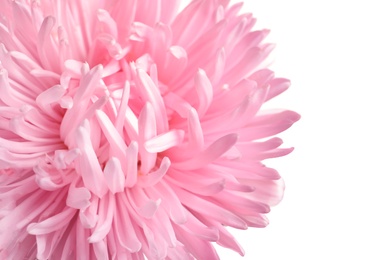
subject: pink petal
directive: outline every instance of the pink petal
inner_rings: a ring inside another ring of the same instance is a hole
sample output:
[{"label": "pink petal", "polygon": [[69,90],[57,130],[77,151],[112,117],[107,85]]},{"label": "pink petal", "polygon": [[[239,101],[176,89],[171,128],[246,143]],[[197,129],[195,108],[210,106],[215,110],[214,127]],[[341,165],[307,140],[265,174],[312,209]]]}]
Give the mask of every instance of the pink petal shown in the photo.
[{"label": "pink petal", "polygon": [[81,153],[80,157],[76,159],[76,167],[78,167],[83,179],[84,185],[92,192],[96,195],[101,198],[107,192],[107,188],[106,184],[104,180],[103,172],[100,165],[94,150],[93,150],[91,141],[89,135],[88,131],[83,127],[79,127],[76,131],[76,141],[79,146]]},{"label": "pink petal", "polygon": [[[112,224],[114,216],[115,206],[116,208],[114,197],[114,195],[110,193],[106,193],[106,198],[105,200],[101,200],[99,206],[99,213],[98,211],[99,218],[96,226],[95,229],[92,234],[88,239],[89,243],[98,243],[104,239],[112,228]],[[99,245],[99,249],[100,247],[102,245]]]},{"label": "pink petal", "polygon": [[158,132],[162,132],[168,130],[168,123],[165,108],[161,94],[150,77],[147,74],[144,70],[138,69],[137,72],[137,81],[140,85],[140,89],[143,96],[146,102],[150,102],[153,108],[156,115],[156,124]]},{"label": "pink petal", "polygon": [[68,195],[66,201],[66,205],[72,208],[79,209],[85,209],[90,206],[91,193],[90,192],[87,188],[81,187],[77,187],[73,184],[69,186]]},{"label": "pink petal", "polygon": [[59,229],[67,225],[67,222],[75,215],[76,211],[77,210],[70,208],[66,209],[60,213],[41,222],[37,223],[31,223],[27,228],[27,232],[28,230],[29,234],[38,235],[47,234]]},{"label": "pink petal", "polygon": [[187,222],[187,213],[182,204],[181,203],[180,199],[168,183],[163,180],[160,183],[156,184],[155,189],[158,193],[158,196],[162,198],[163,205],[162,206],[167,208],[170,218],[174,223],[179,224],[183,224]]},{"label": "pink petal", "polygon": [[[122,206],[120,202],[118,205],[118,214],[115,215],[114,220],[114,226],[115,230],[118,235],[118,240],[121,245],[132,253],[137,252],[141,249],[142,245],[138,239],[134,230],[133,225],[129,216],[129,214],[126,210],[124,206]],[[127,227],[124,230],[123,227]]]},{"label": "pink petal", "polygon": [[184,162],[175,163],[174,165],[175,169],[181,169],[190,170],[199,168],[203,166],[212,162],[217,159],[233,146],[236,142],[238,138],[237,134],[229,134],[219,139],[210,145],[205,151],[201,153],[197,156]]},{"label": "pink petal", "polygon": [[145,149],[150,153],[156,153],[161,152],[178,145],[182,143],[184,136],[184,131],[182,130],[177,130],[175,129],[159,135],[145,142],[144,145]]},{"label": "pink petal", "polygon": [[133,187],[136,183],[137,182],[138,170],[138,145],[136,142],[132,142],[126,150],[126,160],[128,163],[126,173],[125,187],[129,187],[129,188]]},{"label": "pink petal", "polygon": [[239,229],[246,229],[247,227],[246,223],[238,216],[231,212],[217,205],[205,198],[200,197],[196,196],[192,196],[191,193],[179,188],[175,189],[175,191],[181,198],[184,205],[192,210],[196,211],[204,216],[215,220],[222,223],[222,224],[230,226]]},{"label": "pink petal", "polygon": [[180,226],[175,226],[175,231],[177,235],[179,241],[183,243],[184,245],[191,253],[193,255],[198,259],[203,259],[218,260],[220,259],[217,253],[214,248],[215,247],[212,247],[210,242],[198,238],[194,236],[190,237],[189,237],[185,233]]},{"label": "pink petal", "polygon": [[96,117],[105,137],[106,137],[110,145],[110,148],[113,154],[114,155],[118,157],[122,161],[124,161],[125,155],[125,151],[127,147],[123,139],[120,134],[117,130],[114,125],[111,121],[107,114],[100,110],[98,110],[94,113],[96,113]]},{"label": "pink petal", "polygon": [[197,151],[203,149],[204,145],[204,136],[202,128],[197,111],[193,108],[192,107],[189,111],[188,116],[188,125],[189,145],[189,149]]},{"label": "pink petal", "polygon": [[[156,135],[157,128],[156,127],[156,123],[155,114],[153,109],[150,103],[146,103],[140,114],[139,119],[139,133],[140,141],[143,142],[152,138]],[[141,172],[147,173],[154,167],[156,160],[156,154],[147,152],[143,146],[140,146],[139,152],[142,160]]]},{"label": "pink petal", "polygon": [[161,163],[159,168],[156,171],[148,173],[149,174],[139,176],[138,179],[137,185],[139,185],[141,187],[147,187],[152,186],[159,182],[161,180],[168,170],[171,164],[171,163],[168,157],[164,157]]},{"label": "pink petal", "polygon": [[125,177],[121,167],[121,164],[118,158],[114,157],[113,157],[108,160],[104,169],[104,174],[108,188],[113,194],[124,191],[125,179]]},{"label": "pink petal", "polygon": [[197,110],[200,117],[202,117],[206,112],[212,101],[213,97],[213,88],[209,79],[204,71],[200,69],[196,75],[195,78],[195,87],[198,94],[199,100],[199,105]]}]

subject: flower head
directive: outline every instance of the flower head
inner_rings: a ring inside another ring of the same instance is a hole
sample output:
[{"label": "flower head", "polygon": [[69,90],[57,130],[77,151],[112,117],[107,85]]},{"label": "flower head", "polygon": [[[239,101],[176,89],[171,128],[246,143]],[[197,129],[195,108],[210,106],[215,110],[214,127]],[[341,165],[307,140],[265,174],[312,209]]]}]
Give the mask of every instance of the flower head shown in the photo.
[{"label": "flower head", "polygon": [[282,140],[272,136],[290,127],[300,117],[292,111],[260,111],[262,104],[287,89],[290,81],[275,77],[272,71],[261,66],[273,46],[262,42],[269,31],[251,31],[256,20],[249,14],[239,14],[241,4],[230,5],[228,0],[194,0],[178,14],[179,1],[93,0],[89,1],[69,0],[0,0],[0,259],[145,259],[218,259],[212,241],[243,254],[242,248],[226,230],[226,226],[242,229],[267,226],[266,212],[282,198],[284,185],[278,173],[260,162],[265,159],[289,154],[292,148],[279,148]]}]

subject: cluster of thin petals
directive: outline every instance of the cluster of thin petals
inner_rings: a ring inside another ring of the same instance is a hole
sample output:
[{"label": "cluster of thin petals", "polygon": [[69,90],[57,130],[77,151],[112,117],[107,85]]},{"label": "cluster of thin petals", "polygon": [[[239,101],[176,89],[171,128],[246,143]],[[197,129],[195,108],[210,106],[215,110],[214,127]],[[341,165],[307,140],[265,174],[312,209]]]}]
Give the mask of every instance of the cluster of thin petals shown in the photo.
[{"label": "cluster of thin petals", "polygon": [[214,243],[244,255],[243,250],[226,228],[265,227],[268,222],[265,214],[282,199],[284,184],[276,170],[264,166],[263,160],[288,154],[293,148],[280,148],[283,140],[273,136],[289,128],[300,117],[295,112],[284,110],[264,110],[261,105],[289,88],[289,80],[274,77],[274,73],[262,65],[274,45],[263,42],[268,30],[254,31],[255,20],[251,14],[240,14],[241,3],[232,4],[227,0],[194,0],[179,13],[179,0],[89,0],[0,0],[0,259],[170,259],[174,260],[197,259],[218,259]]}]

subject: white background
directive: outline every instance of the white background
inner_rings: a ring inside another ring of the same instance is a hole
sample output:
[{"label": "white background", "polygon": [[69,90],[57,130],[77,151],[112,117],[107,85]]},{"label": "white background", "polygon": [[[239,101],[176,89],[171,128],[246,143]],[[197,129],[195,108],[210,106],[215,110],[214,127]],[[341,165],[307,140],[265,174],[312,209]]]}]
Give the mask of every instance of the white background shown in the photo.
[{"label": "white background", "polygon": [[270,224],[267,228],[233,232],[244,247],[246,254],[244,258],[228,250],[219,250],[221,259],[270,260],[296,259],[303,260],[347,260],[351,259],[390,260],[390,160],[389,156],[390,134],[390,2],[385,0],[356,1],[340,0],[315,1],[303,0],[245,0],[245,10],[252,12],[258,19],[257,28],[270,28],[271,32],[268,40],[277,44],[273,57],[275,61],[272,66],[278,76],[292,79],[292,87],[268,106],[288,108],[300,112],[302,119],[281,136],[285,141],[285,147],[294,146],[296,151],[286,157],[265,162],[279,170],[286,183],[285,199],[269,213]]}]

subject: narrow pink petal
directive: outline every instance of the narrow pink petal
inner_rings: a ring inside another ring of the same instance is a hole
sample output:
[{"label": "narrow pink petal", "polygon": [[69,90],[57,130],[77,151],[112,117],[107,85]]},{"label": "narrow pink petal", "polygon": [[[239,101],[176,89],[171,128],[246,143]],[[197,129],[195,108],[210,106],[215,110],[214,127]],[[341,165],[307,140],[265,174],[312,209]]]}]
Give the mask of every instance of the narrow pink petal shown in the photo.
[{"label": "narrow pink petal", "polygon": [[34,154],[30,155],[13,153],[6,149],[2,147],[0,147],[0,170],[3,169],[7,169],[11,167],[20,168],[30,168],[30,169],[35,166],[38,162],[39,158],[39,155]]},{"label": "narrow pink petal", "polygon": [[[161,236],[161,237],[166,243],[170,247],[176,247],[178,243],[173,226],[172,227],[173,224],[170,218],[169,214],[170,213],[163,210],[159,210],[156,212],[156,216],[154,224],[157,228]],[[167,247],[162,249],[164,255],[167,254],[166,249],[167,251]]]},{"label": "narrow pink petal", "polygon": [[160,197],[163,198],[163,204],[162,206],[167,208],[170,218],[174,223],[178,224],[182,224],[186,223],[187,219],[187,212],[184,208],[180,200],[180,199],[170,186],[166,181],[162,180],[160,183],[156,184],[155,189],[159,194]]},{"label": "narrow pink petal", "polygon": [[[218,84],[222,78],[224,73],[226,60],[226,52],[224,48],[222,48],[218,50],[217,54],[213,59],[213,60],[208,63],[205,67],[205,71],[213,85],[218,85]],[[218,90],[217,88],[217,92],[219,92]],[[222,90],[222,89],[223,88],[219,89]]]},{"label": "narrow pink petal", "polygon": [[248,51],[252,48],[260,45],[260,44],[269,33],[269,30],[260,30],[262,31],[257,31],[251,32],[247,34],[243,37],[240,40],[234,47],[232,50],[231,55],[228,57],[232,57],[227,61],[227,69],[229,70],[239,62],[239,57],[241,57]]},{"label": "narrow pink petal", "polygon": [[163,82],[170,82],[172,81],[180,75],[185,69],[187,65],[188,59],[187,53],[185,49],[180,46],[171,46],[168,50],[166,54],[165,62],[164,67],[164,72],[160,77]]},{"label": "narrow pink petal", "polygon": [[28,230],[29,234],[38,235],[47,234],[57,230],[67,225],[71,218],[75,215],[76,211],[75,209],[70,208],[66,208],[60,213],[45,220],[38,223],[31,223],[27,228],[27,232]]},{"label": "narrow pink petal", "polygon": [[136,215],[137,214],[144,218],[149,219],[153,218],[155,214],[161,203],[161,199],[155,200],[151,199],[145,192],[146,191],[141,188],[137,186],[130,190],[132,191],[126,190],[126,194],[129,202],[132,207],[132,209],[136,211]]},{"label": "narrow pink petal", "polygon": [[154,230],[153,230],[149,227],[144,224],[143,223],[142,228],[143,232],[145,236],[147,245],[148,245],[148,249],[144,250],[147,252],[144,252],[147,258],[154,259],[164,259],[166,255],[167,251],[167,244],[165,241],[161,240],[161,237],[155,235],[159,234],[153,231],[156,231]]},{"label": "narrow pink petal", "polygon": [[248,216],[243,216],[243,218],[248,225],[249,227],[264,228],[269,225],[269,221],[266,216],[267,215],[260,213],[256,213],[258,214],[246,215]]},{"label": "narrow pink petal", "polygon": [[64,62],[64,68],[66,73],[73,78],[81,78],[81,73],[83,65],[83,63],[79,61],[69,59]]},{"label": "narrow pink petal", "polygon": [[36,101],[38,106],[46,112],[46,111],[50,112],[50,107],[49,107],[52,103],[57,102],[61,99],[64,94],[65,94],[66,90],[63,86],[59,85],[56,85],[52,87],[43,92],[37,97]]},{"label": "narrow pink petal", "polygon": [[230,87],[226,90],[222,91],[221,95],[215,98],[209,109],[208,117],[209,117],[215,114],[219,115],[219,117],[221,113],[219,108],[224,107],[225,112],[231,111],[237,107],[256,87],[256,82],[251,80],[245,79]]},{"label": "narrow pink petal", "polygon": [[74,183],[73,183],[69,186],[68,195],[66,201],[66,205],[72,208],[79,209],[85,209],[90,206],[90,204],[91,194],[89,190],[83,187],[76,187]]},{"label": "narrow pink petal", "polygon": [[278,95],[282,93],[288,89],[291,84],[291,83],[289,80],[280,78],[274,78],[270,83],[270,91],[268,95],[267,100],[269,100]]},{"label": "narrow pink petal", "polygon": [[190,251],[192,255],[194,255],[196,259],[201,259],[218,260],[220,259],[217,253],[214,248],[209,241],[206,241],[202,239],[198,238],[194,236],[189,237],[183,229],[179,226],[174,226],[179,241],[183,243],[186,248]]},{"label": "narrow pink petal", "polygon": [[2,94],[1,93],[0,100],[2,101],[7,105],[13,107],[13,106],[18,107],[20,107],[23,103],[15,97],[9,82],[8,73],[8,71],[0,67],[0,90]]},{"label": "narrow pink petal", "polygon": [[215,220],[223,224],[239,229],[246,229],[247,227],[246,223],[238,216],[230,211],[213,203],[205,198],[197,196],[192,196],[192,193],[179,188],[178,187],[175,191],[181,199],[183,204],[187,207],[197,212],[205,217]]},{"label": "narrow pink petal", "polygon": [[79,146],[81,153],[80,157],[76,159],[76,166],[79,170],[82,175],[83,181],[85,186],[92,192],[99,197],[102,198],[107,191],[107,187],[104,178],[103,172],[100,165],[95,152],[93,149],[89,134],[84,127],[79,127],[76,131],[75,135],[76,141]]},{"label": "narrow pink petal", "polygon": [[[13,211],[14,214],[21,214],[22,212],[25,214],[21,220],[17,222],[16,227],[18,229],[22,229],[32,222],[36,217],[40,215],[52,205],[54,201],[62,196],[57,193],[53,193],[49,195],[46,193],[41,193],[35,192],[37,193],[32,195],[24,201],[24,204],[21,204],[16,208]],[[47,195],[46,196],[46,200],[42,202],[43,196]],[[32,205],[37,205],[36,207],[29,209]],[[17,219],[15,217],[14,221]]]},{"label": "narrow pink petal", "polygon": [[111,121],[107,114],[100,110],[96,110],[96,116],[98,120],[100,126],[102,130],[104,135],[107,139],[110,145],[110,148],[114,155],[119,157],[121,161],[124,161],[125,155],[125,151],[127,147],[123,139],[120,134],[117,130],[114,125]]},{"label": "narrow pink petal", "polygon": [[232,249],[234,251],[238,253],[242,256],[244,256],[245,252],[241,245],[237,242],[235,238],[226,230],[226,228],[219,224],[218,225],[219,235],[219,239],[217,242],[217,244],[222,246],[226,248]]},{"label": "narrow pink petal", "polygon": [[103,30],[110,34],[115,38],[119,37],[118,36],[118,32],[115,20],[110,16],[109,12],[103,9],[99,9],[97,13],[97,17],[104,27]]},{"label": "narrow pink petal", "polygon": [[182,230],[184,230],[192,235],[204,240],[215,242],[219,240],[219,234],[218,229],[212,226],[211,227],[207,226],[203,223],[191,213],[188,213],[188,220],[185,224],[180,226],[184,229]]},{"label": "narrow pink petal", "polygon": [[214,8],[214,4],[207,3],[207,1],[193,1],[177,16],[172,25],[172,30],[174,33],[174,37],[173,39],[174,43],[182,45],[187,47],[193,41],[202,33],[204,28],[209,24],[209,20],[211,17],[211,13]]},{"label": "narrow pink petal", "polygon": [[213,88],[209,79],[204,71],[200,69],[197,73],[195,77],[195,87],[198,94],[199,103],[198,108],[197,110],[200,117],[202,117],[206,112],[212,101],[213,97]]},{"label": "narrow pink petal", "polygon": [[55,72],[50,71],[48,70],[38,69],[34,69],[30,71],[30,73],[31,75],[37,78],[48,78],[53,79],[58,81],[60,79],[60,75]]},{"label": "narrow pink petal", "polygon": [[118,132],[119,132],[120,134],[123,129],[125,121],[127,108],[130,95],[130,82],[128,81],[126,81],[124,85],[123,92],[120,105],[118,110],[118,114],[117,117],[115,121],[115,126]]},{"label": "narrow pink petal", "polygon": [[[138,252],[141,249],[142,245],[137,237],[137,236],[134,230],[132,221],[131,220],[130,216],[126,209],[122,204],[123,203],[117,203],[117,214],[115,214],[114,219],[114,228],[117,234],[119,242],[122,246],[132,253]],[[123,227],[127,227],[124,230]]]},{"label": "narrow pink petal", "polygon": [[225,185],[225,179],[221,178],[215,178],[210,177],[206,179],[201,178],[201,174],[185,174],[185,175],[175,171],[171,171],[173,172],[165,178],[171,183],[183,188],[196,194],[206,196],[210,196],[216,194],[224,189]]},{"label": "narrow pink petal", "polygon": [[269,213],[270,209],[269,205],[266,204],[260,201],[256,200],[256,198],[248,198],[250,193],[243,193],[231,191],[224,190],[213,197],[216,201],[220,202],[220,204],[225,206],[225,208],[239,215],[243,215],[259,213]]},{"label": "narrow pink petal", "polygon": [[32,70],[34,69],[41,68],[41,66],[33,59],[26,54],[26,53],[18,51],[11,51],[9,52],[10,56],[19,61],[20,61],[21,65],[25,66],[24,68],[28,70]]},{"label": "narrow pink petal", "polygon": [[201,123],[200,124],[199,116],[197,112],[194,108],[189,109],[188,118],[188,132],[189,138],[188,136],[189,142],[189,149],[192,150],[198,151],[203,149],[204,147],[204,136]]},{"label": "narrow pink petal", "polygon": [[199,168],[207,164],[212,162],[217,159],[221,156],[227,151],[237,142],[238,136],[237,134],[229,134],[217,140],[208,147],[205,151],[201,153],[197,156],[184,162],[174,163],[174,169],[181,169],[190,170]]},{"label": "narrow pink petal", "polygon": [[123,58],[127,53],[120,45],[112,35],[106,34],[101,34],[97,39],[104,45],[111,57],[115,59],[115,60],[119,60]]},{"label": "narrow pink petal", "polygon": [[[156,136],[157,131],[156,124],[155,114],[153,108],[150,103],[146,103],[146,104],[141,111],[139,118],[139,132],[140,142],[142,143]],[[144,174],[148,173],[154,166],[156,161],[156,154],[147,152],[143,145],[139,147],[139,151],[141,158],[142,162],[141,167],[141,172]]]},{"label": "narrow pink petal", "polygon": [[175,129],[159,135],[151,139],[147,140],[144,144],[145,149],[149,152],[152,153],[157,153],[161,152],[178,145],[182,143],[184,136],[185,132],[182,130]]},{"label": "narrow pink petal", "polygon": [[124,126],[127,133],[131,139],[136,139],[137,136],[138,138],[138,131],[139,129],[138,120],[134,113],[128,108],[127,107],[125,115],[125,119]]},{"label": "narrow pink petal", "polygon": [[89,259],[90,257],[90,245],[87,240],[90,232],[89,229],[85,229],[82,224],[80,220],[78,219],[76,223],[76,240],[75,247],[76,255],[76,259]]},{"label": "narrow pink petal", "polygon": [[140,175],[138,178],[137,186],[138,185],[141,187],[147,187],[152,186],[159,182],[164,176],[168,170],[171,164],[171,163],[168,157],[164,157],[162,160],[160,165],[158,169],[145,175]]},{"label": "narrow pink petal", "polygon": [[133,141],[126,150],[126,155],[127,167],[126,174],[125,187],[129,187],[129,188],[133,187],[136,183],[137,182],[138,170],[138,143]]},{"label": "narrow pink petal", "polygon": [[240,153],[247,152],[249,155],[249,153],[253,153],[257,151],[260,152],[262,152],[274,149],[278,147],[283,143],[282,139],[275,137],[268,140],[261,142],[253,142],[239,143],[237,146],[237,148],[242,152]]},{"label": "narrow pink petal", "polygon": [[285,188],[283,179],[273,180],[258,180],[254,181],[252,180],[244,179],[239,181],[243,183],[244,184],[248,184],[250,183],[256,188],[254,192],[250,194],[244,195],[242,195],[248,198],[255,198],[260,201],[271,206],[275,206],[276,205],[280,202],[283,197],[284,188]]},{"label": "narrow pink petal", "polygon": [[36,255],[37,259],[47,259],[51,256],[53,256],[53,252],[55,249],[56,243],[57,245],[61,236],[60,231],[56,231],[49,234],[41,235],[36,235],[36,241],[37,253]]},{"label": "narrow pink petal", "polygon": [[110,193],[107,193],[105,199],[102,199],[99,204],[99,210],[98,214],[99,218],[95,229],[92,234],[88,239],[89,243],[97,243],[105,238],[111,229],[114,216],[115,206],[116,208],[115,202],[114,195]]},{"label": "narrow pink petal", "polygon": [[40,155],[45,153],[48,151],[58,150],[64,148],[64,145],[59,143],[55,144],[49,144],[33,142],[19,142],[13,141],[6,139],[0,138],[0,147],[5,148],[9,151],[16,154],[19,153],[27,153],[32,154],[36,153]]},{"label": "narrow pink petal", "polygon": [[252,124],[240,129],[239,133],[240,137],[240,141],[250,141],[263,138],[272,136],[285,130],[292,126],[300,117],[298,114],[292,111],[276,111],[274,112],[272,111],[268,114],[264,114],[260,115],[254,120]]},{"label": "narrow pink petal", "polygon": [[43,189],[44,190],[53,191],[61,188],[68,184],[63,181],[62,178],[55,173],[51,173],[51,169],[44,169],[47,168],[45,164],[41,163],[34,166],[33,170],[36,175],[36,181],[39,187]]},{"label": "narrow pink petal", "polygon": [[50,53],[53,55],[58,56],[58,50],[54,45],[51,39],[50,34],[55,24],[55,18],[52,16],[47,16],[44,20],[39,31],[37,41],[38,39],[38,46],[37,50],[40,58],[45,68],[49,68],[54,71],[59,71],[58,63],[46,54],[46,53]]},{"label": "narrow pink petal", "polygon": [[244,58],[243,56],[239,63],[226,73],[224,80],[225,82],[234,83],[238,82],[241,79],[254,70],[252,69],[257,67],[256,66],[266,58],[271,49],[266,52],[262,49],[257,47],[253,47],[246,52]]},{"label": "narrow pink petal", "polygon": [[92,196],[90,206],[84,209],[81,209],[79,215],[80,222],[84,228],[89,229],[93,228],[96,226],[99,216],[98,217],[98,212],[99,200],[96,196]]},{"label": "narrow pink petal", "polygon": [[54,157],[52,163],[55,168],[59,169],[64,170],[81,154],[80,150],[76,148],[77,149],[67,150],[59,150],[59,149],[54,152]]},{"label": "narrow pink petal", "polygon": [[149,200],[146,204],[145,202],[141,207],[138,208],[138,213],[142,216],[147,219],[152,219],[156,213],[161,203],[161,199],[156,200],[158,201]]},{"label": "narrow pink petal", "polygon": [[137,78],[141,93],[146,102],[150,102],[153,108],[156,115],[156,124],[158,132],[165,132],[168,128],[168,124],[166,112],[163,100],[160,92],[157,87],[147,73],[143,70],[137,68]]},{"label": "narrow pink petal", "polygon": [[183,245],[178,245],[174,248],[168,248],[168,255],[169,259],[176,260],[192,260],[196,259],[187,251]]},{"label": "narrow pink petal", "polygon": [[[85,99],[89,98],[92,94],[97,86],[99,86],[99,83],[101,79],[103,71],[103,66],[101,65],[97,65],[89,71],[84,74],[80,81],[80,86],[74,96],[74,102],[77,103],[82,101]],[[85,63],[82,68],[83,71],[86,65],[87,66]]]},{"label": "narrow pink petal", "polygon": [[60,243],[57,244],[57,250],[53,253],[53,257],[59,259],[75,259],[76,257],[76,253],[74,249],[74,242],[76,239],[76,230],[75,226],[77,225],[72,225],[71,230],[67,229],[64,233],[64,237],[61,239]]},{"label": "narrow pink petal", "polygon": [[43,143],[53,143],[60,142],[59,137],[55,134],[53,134],[48,131],[45,130],[47,129],[42,129],[26,121],[25,118],[21,117],[13,117],[9,122],[9,129],[13,132],[26,140]]},{"label": "narrow pink petal", "polygon": [[188,111],[193,108],[191,106],[186,100],[185,100],[179,96],[171,92],[164,97],[164,101],[167,107],[173,110],[179,114],[182,118],[186,118],[188,115]]},{"label": "narrow pink petal", "polygon": [[124,173],[123,173],[121,164],[118,158],[114,157],[113,157],[108,160],[104,169],[104,174],[107,185],[109,189],[113,194],[124,191],[125,179]]},{"label": "narrow pink petal", "polygon": [[108,243],[104,240],[100,240],[92,244],[93,245],[93,249],[95,256],[96,259],[99,260],[109,260],[109,254],[107,244]]}]

